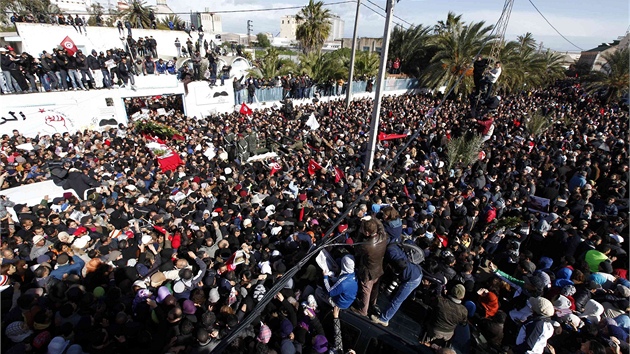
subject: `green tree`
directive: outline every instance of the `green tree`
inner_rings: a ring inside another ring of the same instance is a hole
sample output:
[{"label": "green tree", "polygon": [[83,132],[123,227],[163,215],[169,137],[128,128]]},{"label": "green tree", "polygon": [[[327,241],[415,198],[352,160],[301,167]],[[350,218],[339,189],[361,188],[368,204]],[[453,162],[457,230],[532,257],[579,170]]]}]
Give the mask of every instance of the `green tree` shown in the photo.
[{"label": "green tree", "polygon": [[271,47],[271,43],[269,39],[266,34],[262,33],[258,33],[256,37],[257,37],[257,40],[259,47],[266,48],[267,48]]},{"label": "green tree", "polygon": [[0,22],[10,24],[10,17],[15,13],[21,16],[25,16],[29,14],[36,16],[39,14],[49,14],[50,4],[51,6],[50,0],[0,0]]},{"label": "green tree", "polygon": [[261,58],[256,61],[254,68],[249,70],[249,74],[260,78],[271,78],[284,75],[296,70],[296,66],[291,60],[278,58],[280,54],[278,49],[274,47],[269,47]]},{"label": "green tree", "polygon": [[425,71],[421,75],[423,82],[430,87],[446,86],[447,91],[453,86],[461,75],[465,73],[465,77],[454,89],[454,93],[470,93],[472,89],[472,60],[485,42],[484,52],[488,52],[491,48],[493,39],[488,39],[493,26],[486,26],[484,21],[467,24],[459,20],[460,15],[448,20],[446,25],[438,31],[438,34],[432,37],[430,43],[436,47],[436,52]]},{"label": "green tree", "polygon": [[624,48],[602,55],[605,62],[600,71],[592,71],[586,78],[586,87],[592,92],[599,92],[604,94],[604,99],[607,103],[612,99],[619,99],[623,94],[628,92],[628,87],[630,83],[630,69],[629,48]]},{"label": "green tree", "polygon": [[149,18],[150,8],[144,0],[132,0],[127,4],[129,4],[129,8],[122,11],[121,14],[125,19],[131,22],[132,26],[136,26],[139,20],[144,28],[150,28],[151,22]]},{"label": "green tree", "polygon": [[296,20],[298,24],[296,31],[296,37],[302,46],[304,53],[308,53],[314,51],[320,51],[331,30],[331,15],[330,10],[323,7],[324,3],[320,1],[309,0],[309,2],[296,16]]},{"label": "green tree", "polygon": [[183,25],[184,21],[176,14],[170,14],[160,19],[157,25],[158,29],[162,29],[166,30],[170,29],[169,24],[171,21],[176,28],[177,24]]},{"label": "green tree", "polygon": [[356,77],[372,77],[377,75],[380,63],[380,57],[377,53],[364,51],[358,52],[355,59],[355,65],[354,65]]},{"label": "green tree", "polygon": [[454,28],[460,26],[463,22],[461,19],[463,15],[457,15],[450,11],[447,15],[447,19],[444,21],[440,20],[433,28],[433,32],[437,35],[445,33],[450,31]]},{"label": "green tree", "polygon": [[402,72],[410,76],[417,77],[420,75],[422,69],[428,66],[431,59],[435,52],[435,48],[431,43],[431,28],[420,25],[410,27],[407,29],[397,26],[393,30],[390,42],[388,57],[392,59],[395,58],[400,58],[401,62],[401,68]]},{"label": "green tree", "polygon": [[92,3],[90,7],[88,13],[89,11],[90,16],[88,19],[88,25],[91,26],[96,26],[96,16],[100,16],[103,24],[105,24],[105,19],[103,18],[105,11],[104,7],[99,3]]}]

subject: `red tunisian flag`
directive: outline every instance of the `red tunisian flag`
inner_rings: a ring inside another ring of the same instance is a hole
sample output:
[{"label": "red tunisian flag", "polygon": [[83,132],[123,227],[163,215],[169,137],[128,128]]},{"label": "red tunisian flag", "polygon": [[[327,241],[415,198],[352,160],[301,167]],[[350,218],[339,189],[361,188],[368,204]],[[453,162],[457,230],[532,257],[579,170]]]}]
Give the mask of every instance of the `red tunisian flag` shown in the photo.
[{"label": "red tunisian flag", "polygon": [[308,171],[309,175],[314,175],[317,171],[322,169],[322,166],[315,161],[316,160],[311,159],[309,162],[308,167]]},{"label": "red tunisian flag", "polygon": [[174,170],[181,165],[183,165],[183,162],[177,152],[170,148],[165,155],[158,156],[158,162],[159,166],[163,172],[170,171]]},{"label": "red tunisian flag", "polygon": [[60,44],[68,53],[70,56],[74,55],[77,51],[78,49],[75,44],[69,36],[66,36],[62,41]]},{"label": "red tunisian flag", "polygon": [[335,183],[339,183],[344,177],[345,179],[345,175],[342,170],[336,167],[334,167],[335,173]]},{"label": "red tunisian flag", "polygon": [[270,176],[272,176],[277,172],[283,169],[281,164],[277,162],[272,162],[274,163],[269,164],[270,169],[271,167]]},{"label": "red tunisian flag", "polygon": [[251,108],[249,107],[244,103],[243,102],[240,108],[240,113],[245,115],[249,115],[253,114],[253,112]]},{"label": "red tunisian flag", "polygon": [[409,135],[403,134],[386,134],[382,132],[381,131],[378,135],[378,140],[380,141],[387,140],[391,140],[403,138],[405,138]]}]

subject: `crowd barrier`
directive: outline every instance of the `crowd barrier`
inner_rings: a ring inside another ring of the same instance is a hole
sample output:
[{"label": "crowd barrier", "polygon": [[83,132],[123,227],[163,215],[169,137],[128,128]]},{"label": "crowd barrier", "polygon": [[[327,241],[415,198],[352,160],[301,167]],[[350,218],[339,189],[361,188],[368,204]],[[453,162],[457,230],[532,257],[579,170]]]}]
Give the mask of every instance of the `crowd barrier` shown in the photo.
[{"label": "crowd barrier", "polygon": [[[390,79],[385,81],[385,92],[390,91],[411,90],[419,88],[418,79]],[[266,88],[261,88],[256,90],[255,95],[257,101],[262,102],[279,101],[283,99],[283,91],[281,87],[270,87]],[[307,92],[308,93],[307,98],[313,98],[316,91],[320,93],[320,96],[340,96],[326,91],[327,90],[316,88],[315,86],[310,88]],[[354,81],[352,87],[353,94],[366,92],[367,82],[365,81]],[[247,101],[247,90],[243,89],[241,92],[241,96],[246,103]],[[345,91],[340,95],[345,95]],[[376,90],[374,86],[372,90]]]}]

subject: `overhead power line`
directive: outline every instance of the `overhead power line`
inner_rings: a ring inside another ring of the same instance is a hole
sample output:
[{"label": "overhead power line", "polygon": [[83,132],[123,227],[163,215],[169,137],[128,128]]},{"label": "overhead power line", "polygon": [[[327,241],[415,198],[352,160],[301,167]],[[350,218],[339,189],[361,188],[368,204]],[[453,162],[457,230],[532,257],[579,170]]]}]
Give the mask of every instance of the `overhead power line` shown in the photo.
[{"label": "overhead power line", "polygon": [[[219,14],[230,13],[260,12],[279,11],[284,10],[301,9],[305,6],[287,6],[285,7],[255,9],[228,10],[208,11],[200,11],[178,12],[154,12],[155,15],[189,15],[191,12],[196,13],[198,12],[203,13]],[[60,11],[59,13],[66,15],[68,14],[91,15],[90,11]],[[353,0],[344,0],[346,1],[341,1],[326,3],[323,4],[323,6],[329,6],[350,3],[357,3]],[[103,7],[103,15],[111,15],[108,13],[108,8]],[[11,15],[14,11],[5,11],[5,14]]]},{"label": "overhead power line", "polygon": [[[386,15],[380,12],[362,2],[361,5],[376,14],[384,18],[386,18]],[[396,25],[401,27],[401,28],[405,29],[405,26],[399,22],[393,21]]]},{"label": "overhead power line", "polygon": [[[368,0],[366,1],[378,8],[385,12],[387,10],[380,5],[370,0]],[[402,18],[396,15],[393,15],[393,17],[405,23],[410,26],[414,26],[414,24],[409,22]],[[384,14],[383,17],[385,17]]]},{"label": "overhead power line", "polygon": [[556,28],[543,14],[533,2],[532,0],[528,0],[529,2],[541,16],[549,25],[549,26],[553,28],[558,35],[559,35],[569,43],[582,51],[584,51],[585,50],[575,44],[567,38],[558,30]]}]

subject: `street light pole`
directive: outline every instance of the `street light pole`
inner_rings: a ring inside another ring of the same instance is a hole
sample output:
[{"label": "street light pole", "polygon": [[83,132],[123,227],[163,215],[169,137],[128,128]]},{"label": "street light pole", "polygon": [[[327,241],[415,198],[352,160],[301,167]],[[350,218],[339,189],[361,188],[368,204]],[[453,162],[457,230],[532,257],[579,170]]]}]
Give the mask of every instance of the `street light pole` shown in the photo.
[{"label": "street light pole", "polygon": [[381,52],[380,65],[377,84],[375,94],[373,110],[370,125],[370,133],[368,147],[368,153],[366,156],[366,168],[365,173],[373,168],[373,162],[376,146],[380,118],[381,100],[384,89],[387,58],[389,45],[391,34],[390,30],[391,26],[394,5],[396,0],[387,0],[387,12],[384,30],[383,41]]},{"label": "street light pole", "polygon": [[354,26],[353,39],[352,43],[351,56],[350,63],[349,76],[346,95],[346,108],[348,109],[350,105],[352,98],[352,91],[354,71],[355,60],[357,43],[357,36],[359,16],[360,12],[361,0],[357,0],[357,5]]}]

